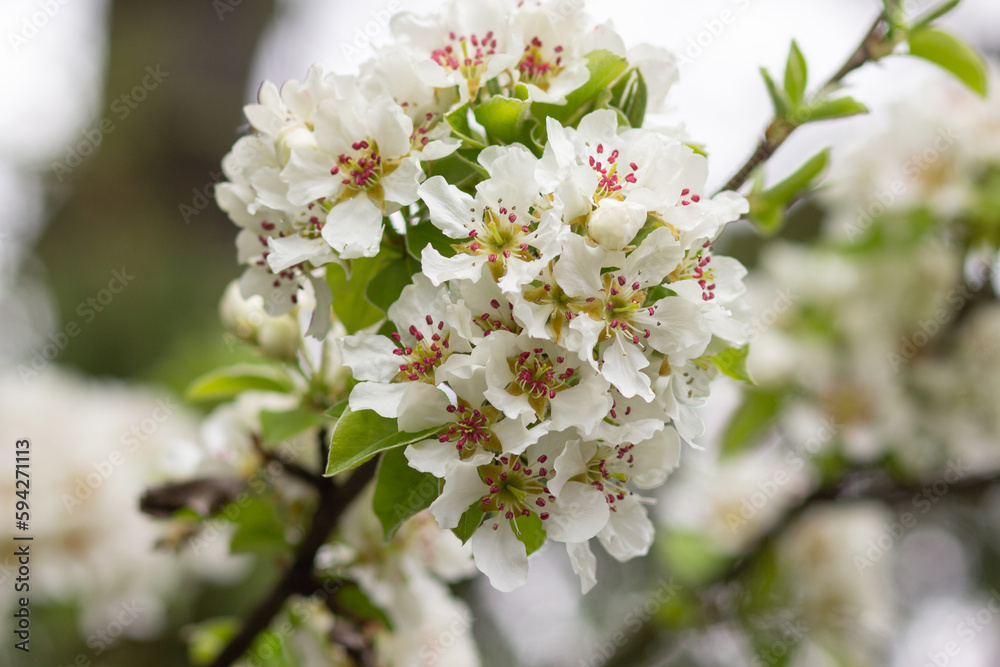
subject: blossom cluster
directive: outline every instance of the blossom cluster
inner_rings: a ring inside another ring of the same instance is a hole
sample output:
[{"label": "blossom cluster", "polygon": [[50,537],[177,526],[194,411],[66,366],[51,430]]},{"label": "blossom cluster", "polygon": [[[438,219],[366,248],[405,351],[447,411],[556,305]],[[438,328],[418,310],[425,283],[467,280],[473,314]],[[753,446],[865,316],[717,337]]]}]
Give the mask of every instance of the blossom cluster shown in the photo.
[{"label": "blossom cluster", "polygon": [[[230,182],[218,186],[218,201],[242,229],[237,242],[241,262],[249,264],[240,284],[244,296],[259,294],[270,314],[290,312],[307,282],[317,304],[307,333],[323,339],[344,295],[330,292],[321,267],[338,263],[350,275],[364,258],[392,255],[403,245],[420,267],[386,311],[387,320],[336,338],[345,364],[353,372],[350,411],[373,411],[415,437],[404,451],[410,467],[445,481],[430,509],[438,524],[471,539],[476,564],[499,590],[511,590],[526,582],[529,555],[547,538],[564,543],[585,590],[594,585],[596,560],[588,544],[594,537],[619,561],[646,553],[654,535],[640,490],[659,486],[678,462],[681,439],[691,440],[705,429],[695,410],[706,398],[717,355],[745,343],[749,333],[741,318],[744,269],[735,259],[714,255],[712,244],[724,226],[748,211],[747,201],[735,193],[707,194],[707,159],[676,136],[640,128],[645,111],[657,111],[672,80],[670,55],[648,48],[627,52],[609,26],[587,27],[587,17],[576,7],[457,0],[437,17],[397,16],[392,25],[397,43],[378,52],[356,77],[325,75],[315,67],[304,82],[261,87],[260,103],[245,110],[255,132],[239,141],[223,164]],[[621,64],[599,88],[584,88],[607,73],[601,63]],[[417,229],[432,231],[426,242],[418,241]]]}]

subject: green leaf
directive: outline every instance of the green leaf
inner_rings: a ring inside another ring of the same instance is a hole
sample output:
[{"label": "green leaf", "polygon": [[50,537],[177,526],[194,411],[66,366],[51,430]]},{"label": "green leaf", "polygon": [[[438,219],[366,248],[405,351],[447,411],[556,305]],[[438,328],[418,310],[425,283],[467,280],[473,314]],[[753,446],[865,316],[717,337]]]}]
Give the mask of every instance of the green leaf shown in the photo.
[{"label": "green leaf", "polygon": [[336,590],[334,597],[338,605],[354,613],[362,619],[379,621],[383,626],[391,630],[392,625],[385,612],[375,605],[361,588],[356,583],[346,583]]},{"label": "green leaf", "polygon": [[815,180],[822,174],[829,161],[830,149],[824,149],[812,157],[792,174],[777,184],[765,191],[764,196],[773,201],[783,204],[787,204],[791,202],[812,185]]},{"label": "green leaf", "polygon": [[831,100],[825,100],[812,104],[807,104],[800,107],[794,112],[794,121],[799,125],[807,123],[848,117],[860,114],[866,114],[869,110],[865,105],[851,97],[844,97]]},{"label": "green leaf", "polygon": [[948,33],[934,28],[926,27],[911,31],[909,38],[910,54],[933,63],[950,72],[981,96],[986,97],[987,91],[988,73],[984,60],[980,54],[964,42]]},{"label": "green leaf", "polygon": [[452,246],[456,241],[448,237],[438,228],[430,222],[423,222],[407,228],[406,237],[407,250],[411,256],[418,260],[420,259],[422,250],[430,243],[432,247],[446,257],[453,256],[456,252]]},{"label": "green leaf", "polygon": [[784,89],[793,105],[798,105],[804,97],[808,82],[808,73],[806,61],[795,40],[792,40],[784,76]]},{"label": "green leaf", "polygon": [[330,423],[330,418],[323,413],[309,407],[302,407],[287,411],[274,411],[264,410],[260,412],[260,419],[263,436],[263,445],[268,446],[273,446],[312,428]]},{"label": "green leaf", "polygon": [[385,541],[391,539],[401,524],[415,514],[429,507],[440,493],[439,480],[431,474],[418,471],[410,467],[402,449],[398,448],[384,452],[380,461],[374,493],[373,508],[383,526]]},{"label": "green leaf", "polygon": [[368,284],[366,291],[366,296],[369,301],[387,314],[389,308],[399,297],[403,289],[412,282],[412,276],[420,271],[420,264],[411,257],[408,252],[389,260],[374,278]]},{"label": "green leaf", "polygon": [[333,405],[327,410],[323,414],[335,421],[339,419],[348,406],[349,400],[345,399]]},{"label": "green leaf", "polygon": [[258,364],[238,364],[232,366],[216,369],[198,378],[187,388],[186,395],[189,400],[206,401],[215,401],[229,399],[245,391],[255,390],[288,393],[296,387],[288,373],[274,366]]},{"label": "green leaf", "polygon": [[439,427],[432,428],[417,433],[399,432],[396,420],[382,417],[372,410],[353,411],[348,407],[338,421],[333,431],[330,450],[330,456],[325,475],[330,476],[357,467],[383,451],[424,440],[438,431]]},{"label": "green leaf", "polygon": [[238,502],[230,505],[222,514],[227,517],[236,514],[232,521],[237,527],[230,544],[231,553],[261,553],[278,554],[287,552],[288,545],[284,532],[284,523],[278,514],[274,498],[268,495],[251,497],[248,503],[244,505]]},{"label": "green leaf", "polygon": [[719,370],[726,375],[740,381],[755,384],[749,374],[746,364],[749,349],[749,345],[745,345],[740,348],[729,348],[711,358]]},{"label": "green leaf", "polygon": [[480,508],[478,502],[464,512],[458,524],[452,531],[462,542],[463,544],[467,542],[482,522],[484,517],[484,513]]},{"label": "green leaf", "polygon": [[628,121],[630,127],[637,128],[642,126],[648,103],[648,91],[644,78],[638,68],[633,68],[625,75],[619,78],[611,89],[612,98],[610,104],[621,112]]},{"label": "green leaf", "polygon": [[730,419],[722,438],[722,457],[729,457],[751,447],[770,425],[776,416],[781,403],[781,393],[774,391],[760,389],[746,392],[744,401]]},{"label": "green leaf", "polygon": [[781,119],[788,118],[791,112],[792,104],[786,93],[778,88],[770,74],[765,68],[760,68],[760,72],[765,82],[766,88],[774,108],[776,117]]},{"label": "green leaf", "polygon": [[961,0],[949,0],[936,8],[931,10],[916,20],[910,30],[919,30],[929,25],[933,22],[954,10],[960,4]]},{"label": "green leaf", "polygon": [[[669,530],[657,542],[657,550],[663,558],[670,573],[687,585],[698,586],[710,581],[720,573],[729,561],[718,549],[711,539],[701,532],[682,530]],[[746,521],[736,513],[731,516],[723,517],[724,522],[735,517],[735,521]],[[739,511],[738,506],[735,511]]]},{"label": "green leaf", "polygon": [[468,148],[479,149],[485,148],[486,142],[479,132],[471,128],[468,117],[469,109],[469,104],[465,103],[445,116],[446,120],[451,128],[454,136],[462,141],[464,146]]},{"label": "green leaf", "polygon": [[600,49],[587,54],[586,58],[590,77],[586,83],[566,97],[567,101],[565,105],[535,103],[531,105],[532,114],[544,124],[546,116],[554,118],[564,125],[575,127],[584,116],[595,107],[598,96],[607,89],[627,69],[628,63],[626,59],[608,50]]},{"label": "green leaf", "polygon": [[492,97],[474,108],[474,115],[478,122],[486,129],[487,135],[491,140],[504,144],[520,143],[527,143],[526,138],[530,134],[525,129],[525,122],[529,116],[528,112],[530,107],[529,103],[514,98],[498,97]]},{"label": "green leaf", "polygon": [[546,532],[544,528],[543,522],[535,512],[528,516],[517,516],[514,521],[517,528],[516,533],[519,540],[525,545],[527,554],[530,555],[538,550],[544,543],[546,539]]},{"label": "green leaf", "polygon": [[352,273],[349,280],[343,267],[332,263],[327,266],[326,278],[333,294],[333,308],[338,318],[344,325],[349,333],[354,333],[381,320],[384,316],[383,311],[369,301],[366,295],[368,283],[378,274],[386,260],[385,255],[372,258],[360,258],[352,260]]}]

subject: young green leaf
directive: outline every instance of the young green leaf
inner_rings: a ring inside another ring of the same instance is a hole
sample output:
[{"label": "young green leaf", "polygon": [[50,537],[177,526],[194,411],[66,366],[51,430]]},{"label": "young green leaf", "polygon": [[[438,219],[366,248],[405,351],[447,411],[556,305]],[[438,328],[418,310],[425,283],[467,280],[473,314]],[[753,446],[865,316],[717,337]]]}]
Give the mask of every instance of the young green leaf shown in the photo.
[{"label": "young green leaf", "polygon": [[796,123],[800,125],[805,123],[842,118],[868,113],[869,109],[865,105],[851,97],[844,97],[831,100],[824,100],[814,104],[805,104],[799,107],[793,115]]},{"label": "young green leaf", "polygon": [[309,407],[302,407],[287,411],[276,411],[264,410],[260,412],[260,420],[264,446],[274,446],[309,429],[331,423],[331,419],[323,413]]},{"label": "young green leaf", "polygon": [[259,364],[238,364],[231,366],[213,370],[198,378],[187,388],[186,395],[189,400],[204,401],[214,401],[230,399],[242,392],[251,390],[287,393],[295,388],[294,382],[286,372],[274,366]]},{"label": "young green leaf", "polygon": [[808,74],[806,61],[795,40],[792,40],[784,76],[784,88],[793,105],[797,106],[804,97],[808,82]]},{"label": "young green leaf", "polygon": [[755,384],[747,369],[746,363],[749,351],[749,345],[745,345],[739,348],[729,348],[718,354],[713,356],[712,359],[718,369],[726,375],[740,381]]},{"label": "young green leaf", "polygon": [[378,273],[386,261],[386,257],[382,255],[374,258],[360,258],[352,260],[352,272],[349,280],[342,266],[332,263],[327,266],[326,278],[333,295],[333,310],[350,334],[380,321],[384,316],[384,312],[367,299],[367,285]]},{"label": "young green leaf", "polygon": [[401,524],[415,514],[427,508],[438,496],[440,492],[439,480],[431,474],[420,472],[410,467],[401,447],[385,452],[380,460],[373,500],[373,508],[383,527],[385,540],[391,539]]},{"label": "young green leaf", "polygon": [[782,204],[789,204],[803,192],[812,186],[814,181],[821,175],[828,163],[830,153],[829,149],[825,149],[812,157],[795,172],[780,182],[765,191],[764,196],[772,201]]},{"label": "young green leaf", "polygon": [[478,122],[486,129],[488,137],[503,144],[526,143],[531,129],[525,130],[525,123],[529,116],[528,112],[530,105],[526,102],[514,98],[498,97],[493,97],[474,108],[474,114]]},{"label": "young green leaf", "polygon": [[910,54],[933,63],[950,72],[970,88],[985,98],[987,92],[988,73],[984,60],[980,54],[964,42],[948,33],[934,28],[926,27],[911,31],[909,38]]},{"label": "young green leaf", "polygon": [[464,544],[470,539],[472,535],[482,522],[484,517],[484,513],[480,508],[478,502],[463,513],[458,525],[451,530]]},{"label": "young green leaf", "polygon": [[353,411],[347,408],[337,422],[332,434],[329,459],[325,475],[330,476],[357,467],[381,452],[423,440],[437,432],[437,428],[428,429],[418,433],[399,432],[396,420],[382,417],[372,410]]},{"label": "young green leaf", "polygon": [[766,87],[774,108],[776,117],[781,119],[788,118],[791,112],[792,104],[786,93],[782,90],[778,88],[770,74],[765,68],[760,68],[760,72],[765,82]]},{"label": "young green leaf", "polygon": [[517,538],[525,545],[527,554],[530,555],[539,549],[544,543],[546,539],[546,534],[543,523],[537,514],[533,513],[528,516],[518,515],[514,520],[517,527],[516,532]]}]

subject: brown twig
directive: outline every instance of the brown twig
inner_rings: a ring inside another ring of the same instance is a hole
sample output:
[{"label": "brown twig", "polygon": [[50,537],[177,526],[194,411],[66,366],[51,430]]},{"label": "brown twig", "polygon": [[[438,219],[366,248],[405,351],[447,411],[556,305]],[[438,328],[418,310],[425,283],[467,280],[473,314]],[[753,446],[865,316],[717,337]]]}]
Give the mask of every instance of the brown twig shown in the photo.
[{"label": "brown twig", "polygon": [[313,573],[314,561],[317,551],[327,541],[343,511],[374,475],[375,465],[374,459],[354,470],[352,475],[344,484],[337,486],[331,479],[321,478],[322,483],[319,487],[319,502],[308,531],[298,547],[292,564],[269,594],[247,615],[240,630],[215,660],[210,667],[227,667],[240,658],[252,644],[259,633],[265,630],[290,596],[297,594],[309,595],[314,592],[316,580]]},{"label": "brown twig", "polygon": [[[823,100],[835,89],[848,74],[870,61],[876,60],[884,55],[884,41],[888,31],[887,17],[883,11],[877,18],[857,48],[843,65],[816,94],[816,98]],[[745,184],[755,169],[768,160],[785,141],[797,126],[782,118],[774,118],[769,124],[764,137],[760,139],[754,152],[748,160],[720,191],[736,190]]]}]

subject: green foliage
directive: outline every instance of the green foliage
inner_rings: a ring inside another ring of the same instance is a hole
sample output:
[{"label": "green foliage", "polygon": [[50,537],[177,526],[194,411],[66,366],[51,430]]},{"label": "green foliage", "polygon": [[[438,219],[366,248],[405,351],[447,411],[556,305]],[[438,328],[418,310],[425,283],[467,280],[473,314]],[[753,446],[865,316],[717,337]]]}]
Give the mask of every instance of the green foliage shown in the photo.
[{"label": "green foliage", "polygon": [[358,585],[353,583],[345,583],[334,593],[333,598],[337,606],[348,611],[361,618],[377,621],[388,629],[392,630],[392,625],[388,617],[383,610],[376,606]]},{"label": "green foliage", "polygon": [[453,256],[456,252],[452,246],[453,240],[444,235],[442,231],[430,222],[423,222],[407,228],[406,237],[407,250],[411,257],[419,260],[423,249],[428,243],[445,257]]},{"label": "green foliage", "polygon": [[749,218],[755,223],[760,231],[767,235],[777,234],[784,223],[787,208],[803,193],[813,188],[829,162],[829,150],[825,149],[811,158],[790,176],[768,189],[764,189],[762,177],[757,179],[748,197],[750,208]]},{"label": "green foliage", "polygon": [[920,27],[912,30],[909,35],[910,54],[935,64],[951,73],[973,90],[985,98],[987,93],[988,73],[986,65],[981,55],[966,43],[946,32],[930,27]]},{"label": "green foliage", "polygon": [[264,410],[260,412],[260,418],[264,446],[272,446],[284,441],[312,428],[330,423],[330,418],[323,413],[308,407],[302,407],[286,411],[276,411]]},{"label": "green foliage", "polygon": [[391,539],[402,523],[415,514],[429,507],[440,493],[440,481],[431,474],[419,472],[409,466],[402,448],[397,448],[385,452],[380,460],[373,500],[373,508],[383,527],[386,541]]},{"label": "green foliage", "polygon": [[730,561],[727,557],[718,551],[713,542],[707,535],[696,531],[671,530],[666,532],[657,542],[657,550],[671,575],[686,585],[698,586],[713,580],[722,573]]},{"label": "green foliage", "polygon": [[196,625],[190,626],[186,629],[187,635],[189,661],[195,666],[207,665],[216,659],[228,643],[236,634],[239,628],[239,622],[237,618],[227,617],[207,620]]},{"label": "green foliage", "polygon": [[186,398],[195,401],[217,401],[230,399],[242,392],[251,390],[287,393],[292,391],[295,387],[293,380],[285,371],[275,366],[260,364],[239,364],[213,370],[195,380],[186,391]]},{"label": "green foliage", "polygon": [[575,127],[585,115],[596,108],[599,95],[608,88],[626,71],[628,63],[626,59],[607,50],[597,50],[587,54],[587,65],[590,75],[588,82],[568,95],[566,105],[535,103],[531,104],[531,112],[543,125],[547,117],[554,118],[564,125]]},{"label": "green foliage", "polygon": [[621,112],[628,122],[630,127],[636,128],[642,126],[647,108],[648,102],[648,91],[644,78],[638,68],[633,68],[615,82],[610,90],[611,96],[609,106]]},{"label": "green foliage", "polygon": [[722,456],[727,457],[737,454],[753,446],[774,420],[780,407],[782,392],[775,390],[754,389],[746,392],[744,401],[731,418],[722,437]]},{"label": "green foliage", "polygon": [[529,144],[530,127],[525,127],[529,117],[530,104],[524,101],[513,98],[499,97],[493,97],[476,106],[474,112],[476,119],[485,129],[490,140],[496,143],[510,144],[515,143]]},{"label": "green foliage", "polygon": [[469,111],[469,104],[467,103],[447,114],[445,118],[452,131],[453,136],[461,140],[463,147],[478,150],[486,147],[486,139],[476,130],[470,126],[468,115]]},{"label": "green foliage", "polygon": [[482,522],[484,518],[484,513],[480,508],[478,501],[467,510],[462,516],[458,524],[452,531],[463,543],[466,543]]},{"label": "green foliage", "polygon": [[330,476],[359,466],[381,452],[423,440],[435,433],[439,429],[433,428],[417,433],[400,432],[396,420],[382,417],[372,410],[353,411],[347,408],[337,422],[331,437],[330,456],[325,475]]},{"label": "green foliage", "polygon": [[793,108],[793,104],[784,90],[779,89],[777,85],[766,68],[761,68],[760,73],[764,80],[767,91],[773,106],[776,118],[784,119],[789,117]]},{"label": "green foliage", "polygon": [[516,527],[516,534],[519,540],[525,545],[527,554],[530,555],[538,550],[544,543],[546,539],[546,532],[542,521],[536,513],[533,513],[529,516],[517,516],[514,520]]},{"label": "green foliage", "polygon": [[855,115],[866,114],[869,110],[866,105],[849,96],[840,98],[821,100],[798,107],[793,115],[793,119],[798,125],[814,122],[850,117]]},{"label": "green foliage", "polygon": [[266,495],[250,497],[247,503],[240,501],[230,506],[231,510],[224,511],[224,515],[234,515],[232,521],[237,527],[230,544],[231,553],[256,553],[279,554],[284,553],[289,549],[284,530],[284,522],[278,514],[276,498]]},{"label": "green foliage", "polygon": [[388,312],[389,308],[399,297],[403,289],[412,282],[412,276],[420,271],[419,261],[414,259],[407,251],[387,259],[382,268],[368,284],[365,291],[365,295],[368,301],[373,304],[383,312]]},{"label": "green foliage", "polygon": [[344,268],[339,265],[332,263],[327,266],[326,278],[333,295],[333,309],[339,319],[349,333],[354,333],[383,319],[385,313],[370,301],[367,295],[367,285],[382,269],[387,261],[383,253],[376,257],[352,259],[349,279]]}]

